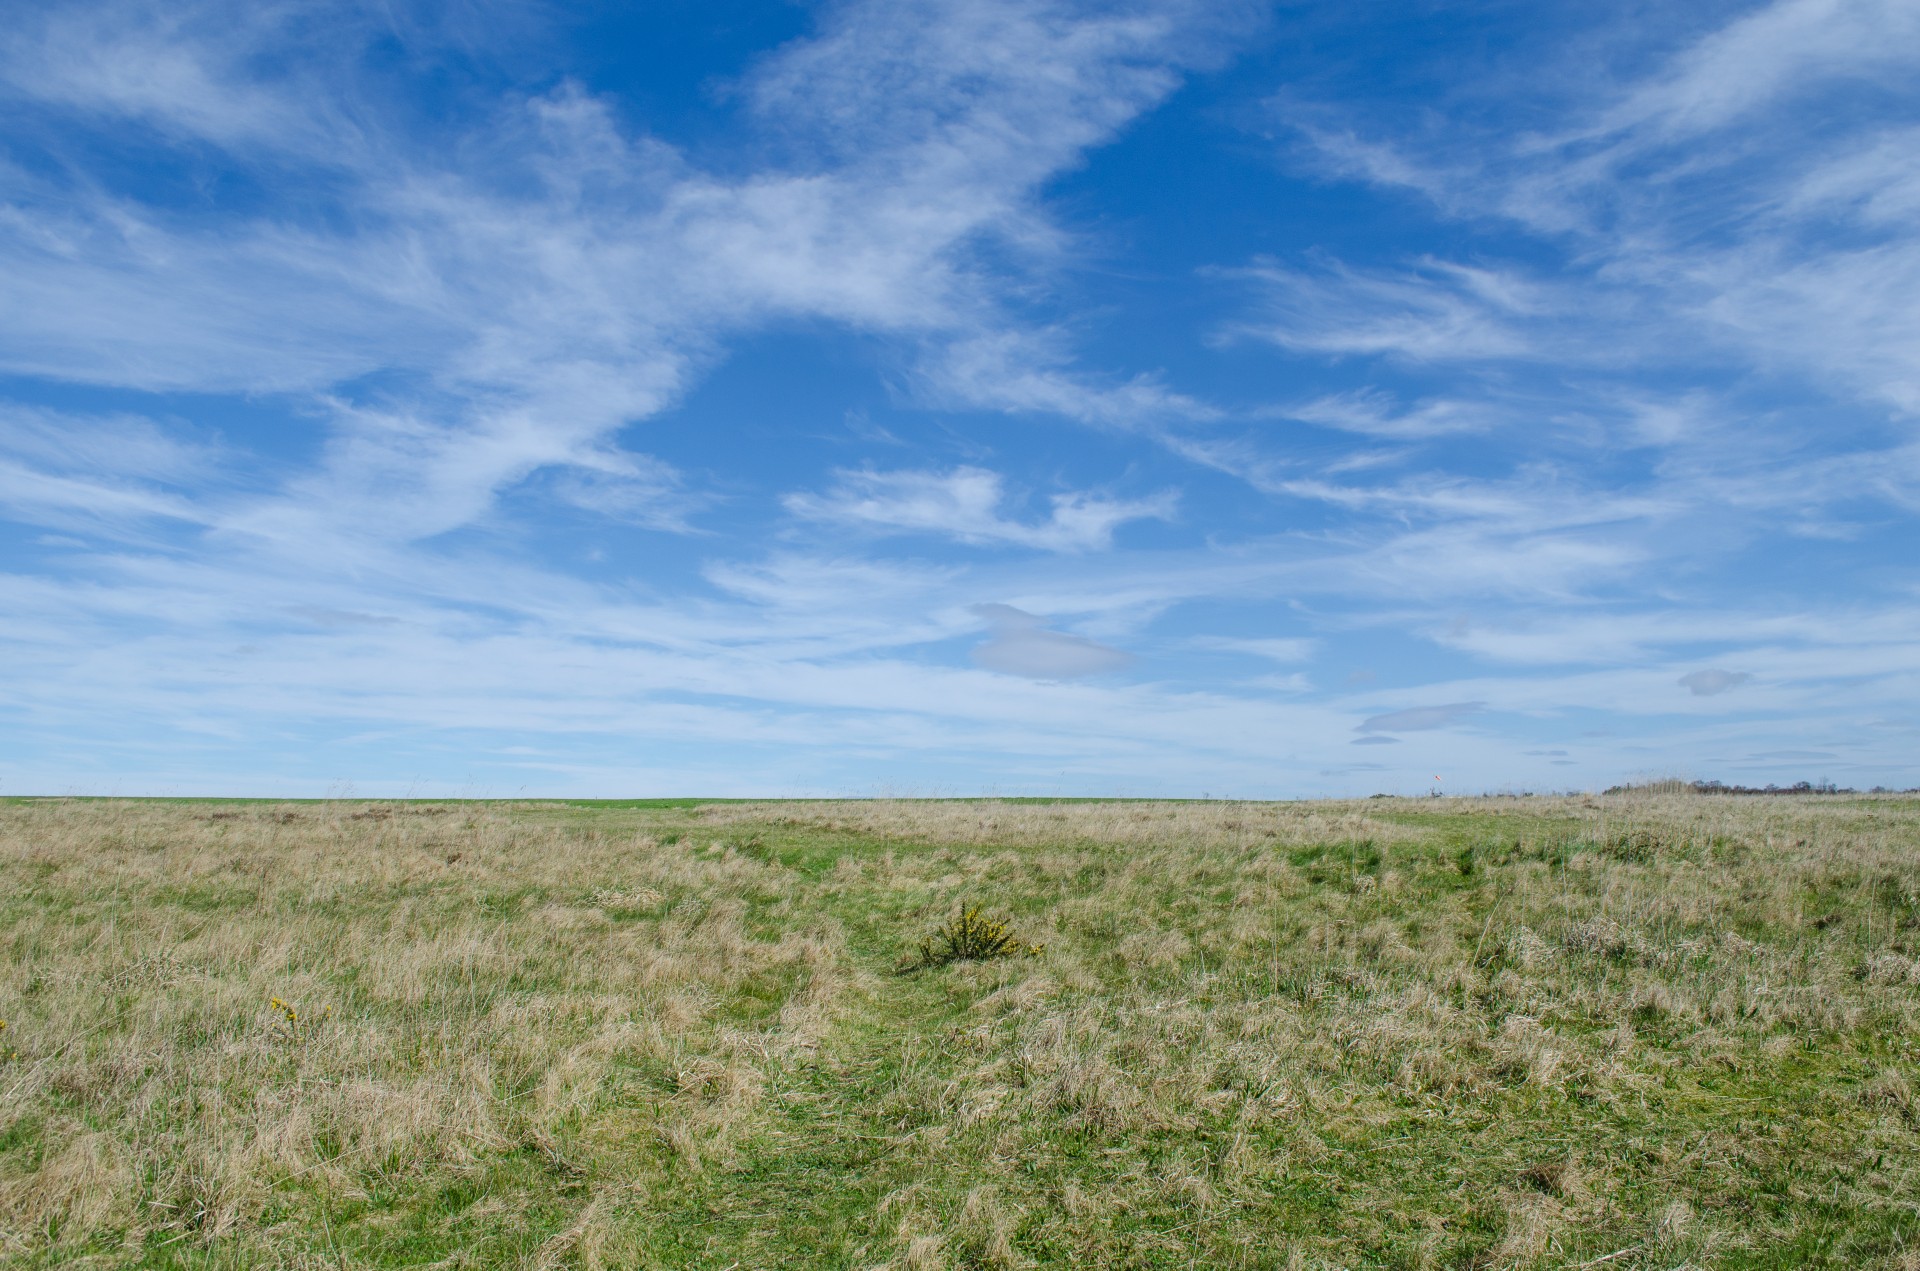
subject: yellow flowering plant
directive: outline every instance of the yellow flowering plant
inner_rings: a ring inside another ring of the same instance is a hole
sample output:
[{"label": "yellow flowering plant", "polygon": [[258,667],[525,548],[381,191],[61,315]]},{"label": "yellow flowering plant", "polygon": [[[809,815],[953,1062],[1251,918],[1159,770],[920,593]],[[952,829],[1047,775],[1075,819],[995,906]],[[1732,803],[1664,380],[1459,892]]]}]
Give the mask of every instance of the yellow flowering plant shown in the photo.
[{"label": "yellow flowering plant", "polygon": [[919,967],[939,967],[958,961],[980,960],[1019,955],[1036,956],[1043,951],[1044,945],[1025,943],[1012,932],[1010,922],[987,917],[979,905],[963,906],[955,919],[921,942]]}]

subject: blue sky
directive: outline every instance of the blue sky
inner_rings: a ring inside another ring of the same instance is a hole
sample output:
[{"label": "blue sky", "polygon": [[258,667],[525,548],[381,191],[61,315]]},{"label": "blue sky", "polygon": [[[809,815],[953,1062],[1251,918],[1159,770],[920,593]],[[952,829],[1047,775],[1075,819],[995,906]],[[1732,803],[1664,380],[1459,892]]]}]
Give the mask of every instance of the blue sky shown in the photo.
[{"label": "blue sky", "polygon": [[879,0],[832,4],[165,3],[35,5],[0,41],[0,793],[378,795],[1083,794],[1283,796],[1591,787],[1641,776],[1920,784],[1920,73],[1920,2],[1784,0],[1772,4],[1256,3]]}]

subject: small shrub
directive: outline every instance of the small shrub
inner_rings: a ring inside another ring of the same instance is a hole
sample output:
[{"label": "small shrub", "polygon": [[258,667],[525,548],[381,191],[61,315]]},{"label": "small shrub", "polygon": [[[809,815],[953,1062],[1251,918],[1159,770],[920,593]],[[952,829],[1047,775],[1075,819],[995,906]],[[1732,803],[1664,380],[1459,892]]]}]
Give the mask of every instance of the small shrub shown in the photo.
[{"label": "small shrub", "polygon": [[1034,956],[1042,952],[1044,945],[1023,943],[1011,930],[1009,922],[986,918],[980,906],[962,906],[957,917],[921,943],[918,968],[937,967],[959,961],[982,960],[1019,955]]}]

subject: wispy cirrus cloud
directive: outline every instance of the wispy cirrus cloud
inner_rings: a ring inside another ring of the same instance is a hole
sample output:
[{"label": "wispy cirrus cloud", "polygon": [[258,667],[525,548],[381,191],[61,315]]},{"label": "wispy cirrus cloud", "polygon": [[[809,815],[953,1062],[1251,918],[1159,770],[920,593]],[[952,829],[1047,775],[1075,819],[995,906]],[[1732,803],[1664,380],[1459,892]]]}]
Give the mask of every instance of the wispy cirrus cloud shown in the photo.
[{"label": "wispy cirrus cloud", "polygon": [[1135,431],[1177,444],[1181,425],[1214,423],[1226,414],[1219,407],[1169,388],[1154,372],[1143,372],[1124,379],[1098,376],[1076,366],[1071,345],[1057,329],[1015,328],[965,334],[951,341],[931,345],[916,369],[916,385],[930,405],[978,407],[1018,414],[1055,416],[1090,426]]},{"label": "wispy cirrus cloud", "polygon": [[[1208,44],[1163,10],[1102,16],[1070,7],[979,3],[833,9],[826,32],[773,54],[749,76],[748,99],[789,137],[788,163],[739,178],[705,174],[661,143],[622,132],[606,103],[573,86],[502,104],[484,140],[398,132],[350,76],[322,74],[378,27],[350,19],[302,58],[281,58],[293,11],[229,22],[218,4],[172,12],[132,3],[50,15],[14,34],[6,62],[9,91],[80,126],[148,120],[181,145],[214,146],[241,163],[286,165],[281,185],[314,197],[318,215],[277,208],[209,221],[15,169],[11,233],[0,234],[0,261],[13,281],[0,308],[0,362],[18,372],[165,390],[316,391],[376,372],[424,375],[433,391],[394,401],[345,403],[336,410],[329,473],[307,483],[298,518],[370,525],[341,495],[374,482],[389,502],[394,481],[411,472],[414,533],[438,533],[481,515],[497,492],[548,466],[580,470],[564,489],[603,483],[600,440],[625,423],[654,415],[684,392],[722,334],[786,316],[814,317],[950,342],[993,327],[994,281],[970,259],[982,236],[1042,248],[1046,223],[1030,200],[1035,185],[1172,89],[1182,60]],[[913,91],[869,101],[874,84],[899,82]],[[930,48],[956,52],[928,75]]]},{"label": "wispy cirrus cloud", "polygon": [[[1625,80],[1593,81],[1571,99],[1561,83],[1537,88],[1558,121],[1520,134],[1479,118],[1439,132],[1400,139],[1328,120],[1327,111],[1281,98],[1275,108],[1299,114],[1301,134],[1333,174],[1422,193],[1444,214],[1461,219],[1503,218],[1567,253],[1564,267],[1579,286],[1538,285],[1507,294],[1533,303],[1516,327],[1534,349],[1551,334],[1560,358],[1577,349],[1603,361],[1609,349],[1699,364],[1729,357],[1794,369],[1912,411],[1919,400],[1903,350],[1912,346],[1914,314],[1908,287],[1920,258],[1920,235],[1890,210],[1904,205],[1912,177],[1900,143],[1920,102],[1898,71],[1920,53],[1920,24],[1901,0],[1778,0],[1758,5]],[[1274,278],[1285,301],[1276,337],[1331,351],[1388,353],[1408,358],[1512,355],[1519,341],[1503,301],[1441,277],[1384,274],[1334,262],[1312,273],[1283,269]],[[1889,117],[1871,130],[1860,129],[1861,96],[1872,92]],[[1481,265],[1490,277],[1511,277],[1514,265]]]},{"label": "wispy cirrus cloud", "polygon": [[1000,474],[965,465],[947,472],[841,472],[836,486],[823,494],[792,494],[783,500],[790,511],[809,519],[867,528],[879,532],[939,534],[972,544],[1017,546],[1050,551],[1077,552],[1109,547],[1118,526],[1139,519],[1170,519],[1177,501],[1169,492],[1142,500],[1119,500],[1078,492],[1052,495],[1050,516],[1032,524],[1002,515],[1008,496]]},{"label": "wispy cirrus cloud", "polygon": [[1778,0],[1739,17],[1697,41],[1606,110],[1591,135],[1615,137],[1649,131],[1662,141],[1717,131],[1758,113],[1772,114],[1788,109],[1837,79],[1855,83],[1877,81],[1900,88],[1916,52],[1920,52],[1920,13],[1903,0]]},{"label": "wispy cirrus cloud", "polygon": [[1296,637],[1199,637],[1192,642],[1201,648],[1242,653],[1285,664],[1311,661],[1320,647],[1320,641],[1312,638]]},{"label": "wispy cirrus cloud", "polygon": [[1402,409],[1392,394],[1376,389],[1362,389],[1343,393],[1331,394],[1285,409],[1286,417],[1319,426],[1376,437],[1407,440],[1486,432],[1507,414],[1492,404],[1444,399],[1428,399]]},{"label": "wispy cirrus cloud", "polygon": [[1388,355],[1418,362],[1487,361],[1532,355],[1538,335],[1527,321],[1551,312],[1537,285],[1508,272],[1430,259],[1402,271],[1363,271],[1331,261],[1314,270],[1289,268],[1267,260],[1250,266],[1243,275],[1259,288],[1260,316],[1229,329],[1231,334],[1261,338],[1297,351],[1333,355]]}]

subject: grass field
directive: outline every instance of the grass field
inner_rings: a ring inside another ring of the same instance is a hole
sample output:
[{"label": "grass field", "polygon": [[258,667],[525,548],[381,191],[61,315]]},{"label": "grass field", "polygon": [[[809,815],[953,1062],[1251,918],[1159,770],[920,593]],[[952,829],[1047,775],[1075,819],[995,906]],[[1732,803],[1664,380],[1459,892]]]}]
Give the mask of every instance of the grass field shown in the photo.
[{"label": "grass field", "polygon": [[[1289,804],[905,802],[633,805],[14,801],[0,810],[0,1263],[10,1266],[419,1267],[1920,1267],[1920,798],[1635,796]],[[965,903],[980,903],[1040,953],[915,969],[919,944]]]}]

